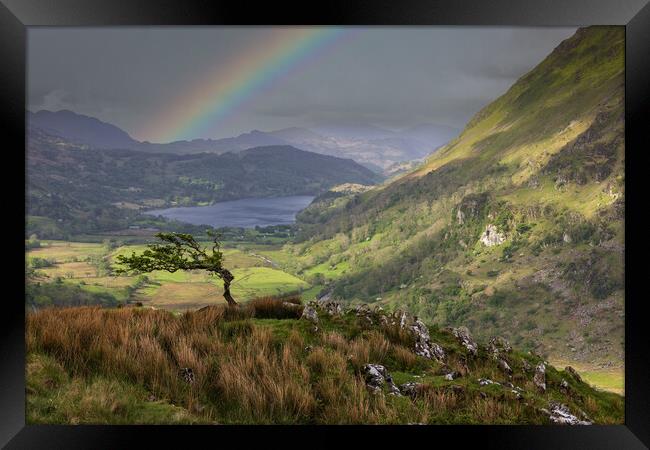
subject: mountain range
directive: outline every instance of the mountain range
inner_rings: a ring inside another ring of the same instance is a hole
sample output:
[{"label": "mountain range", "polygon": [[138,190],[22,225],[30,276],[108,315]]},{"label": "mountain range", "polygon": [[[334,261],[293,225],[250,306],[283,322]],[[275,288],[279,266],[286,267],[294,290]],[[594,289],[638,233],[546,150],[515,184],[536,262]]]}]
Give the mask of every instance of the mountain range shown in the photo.
[{"label": "mountain range", "polygon": [[325,126],[315,131],[296,127],[267,132],[256,130],[233,137],[220,139],[200,139],[176,141],[168,143],[156,143],[137,141],[120,128],[92,117],[78,114],[68,110],[53,111],[42,110],[27,113],[28,128],[37,128],[51,135],[55,135],[70,141],[101,149],[128,149],[153,153],[189,154],[206,152],[215,153],[235,152],[262,146],[291,146],[308,151],[333,156],[352,159],[377,172],[381,172],[393,164],[422,158],[453,138],[460,131],[451,127],[428,124],[423,124],[397,132],[365,124],[340,126]]}]

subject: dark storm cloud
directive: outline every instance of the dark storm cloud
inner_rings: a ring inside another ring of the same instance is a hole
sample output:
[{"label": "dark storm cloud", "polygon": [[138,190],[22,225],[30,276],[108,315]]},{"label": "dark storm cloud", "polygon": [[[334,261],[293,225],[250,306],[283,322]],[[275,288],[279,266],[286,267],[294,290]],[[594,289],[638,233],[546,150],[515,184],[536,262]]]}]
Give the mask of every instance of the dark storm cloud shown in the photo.
[{"label": "dark storm cloud", "polygon": [[[358,29],[351,38],[338,43],[306,65],[300,63],[284,77],[237,108],[236,113],[202,131],[200,137],[224,137],[255,129],[267,130],[290,126],[307,126],[328,123],[368,123],[398,128],[426,122],[461,127],[477,110],[506,91],[516,79],[536,65],[556,46],[575,32],[574,28],[368,27]],[[156,136],[143,136],[142,131],[149,120],[162,110],[172,108],[205,74],[268,37],[269,27],[137,28],[30,28],[28,39],[28,109],[69,109],[116,124],[140,139],[157,140]]]}]

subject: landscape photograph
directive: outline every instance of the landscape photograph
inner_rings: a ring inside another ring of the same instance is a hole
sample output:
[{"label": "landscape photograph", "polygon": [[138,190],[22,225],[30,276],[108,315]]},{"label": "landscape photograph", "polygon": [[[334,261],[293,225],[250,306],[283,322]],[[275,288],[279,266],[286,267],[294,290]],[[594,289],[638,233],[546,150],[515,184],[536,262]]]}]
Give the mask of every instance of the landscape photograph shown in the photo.
[{"label": "landscape photograph", "polygon": [[27,29],[25,196],[25,379],[27,424],[368,425],[619,425],[625,423],[625,27],[317,26],[42,27]]}]

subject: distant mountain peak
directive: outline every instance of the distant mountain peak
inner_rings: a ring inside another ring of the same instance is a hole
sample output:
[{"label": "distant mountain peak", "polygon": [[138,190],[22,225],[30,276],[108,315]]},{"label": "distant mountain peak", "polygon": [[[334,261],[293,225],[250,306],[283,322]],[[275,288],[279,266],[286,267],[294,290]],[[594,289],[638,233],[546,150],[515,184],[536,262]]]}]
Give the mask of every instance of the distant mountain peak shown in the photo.
[{"label": "distant mountain peak", "polygon": [[136,148],[139,143],[123,130],[116,126],[102,121],[94,117],[76,113],[70,110],[63,109],[57,111],[41,110],[27,114],[28,126],[41,129],[50,133],[97,148],[124,148],[131,149]]}]

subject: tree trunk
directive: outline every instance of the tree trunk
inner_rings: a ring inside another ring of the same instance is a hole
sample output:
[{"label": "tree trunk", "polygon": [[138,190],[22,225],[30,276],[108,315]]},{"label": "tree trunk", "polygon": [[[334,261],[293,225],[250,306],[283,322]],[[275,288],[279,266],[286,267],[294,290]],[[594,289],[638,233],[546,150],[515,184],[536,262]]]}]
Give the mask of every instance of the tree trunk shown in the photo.
[{"label": "tree trunk", "polygon": [[224,291],[223,295],[229,306],[237,306],[237,303],[232,296],[230,292],[230,287],[231,281],[235,278],[227,269],[222,269],[220,275],[223,281]]},{"label": "tree trunk", "polygon": [[223,295],[227,302],[228,302],[229,306],[235,306],[238,304],[237,303],[231,295],[230,292],[230,282],[225,280],[224,281],[224,293]]}]

